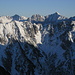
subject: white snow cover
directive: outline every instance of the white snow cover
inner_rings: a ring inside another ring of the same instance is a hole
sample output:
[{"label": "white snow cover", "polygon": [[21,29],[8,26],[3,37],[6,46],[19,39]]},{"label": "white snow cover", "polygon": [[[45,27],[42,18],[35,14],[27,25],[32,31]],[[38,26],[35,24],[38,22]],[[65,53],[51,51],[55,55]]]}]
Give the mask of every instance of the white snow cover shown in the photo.
[{"label": "white snow cover", "polygon": [[41,41],[41,34],[39,30],[38,32],[35,36],[35,37],[37,44],[42,44]]},{"label": "white snow cover", "polygon": [[68,19],[68,18],[61,15],[57,12],[48,16],[49,21],[53,22],[61,20]]},{"label": "white snow cover", "polygon": [[[62,23],[65,18],[66,20],[67,18],[63,16],[61,16],[57,11],[56,13],[49,15],[48,18],[50,22],[51,23],[34,23],[27,21],[27,18],[23,16],[20,17],[22,18],[18,21],[16,20],[12,20],[14,19],[8,16],[6,16],[0,17],[0,61],[2,61],[1,60],[2,56],[5,57],[6,57],[4,49],[6,49],[7,45],[8,47],[10,43],[12,43],[13,38],[14,39],[23,43],[26,42],[35,46],[37,47],[35,48],[38,48],[41,53],[44,52],[45,52],[46,56],[50,55],[48,54],[51,53],[51,55],[56,53],[57,55],[57,57],[55,65],[56,67],[57,65],[59,61],[59,60],[63,61],[65,60],[63,56],[63,54],[65,51],[61,46],[61,45],[63,42],[63,38],[65,37],[66,38],[68,37],[68,40],[72,42],[70,43],[73,43],[72,47],[74,50],[75,46],[74,48],[75,31],[75,21],[72,21],[71,25],[74,24],[74,25],[67,34],[69,35],[67,36],[66,37],[64,36],[62,39],[62,35],[67,35],[66,34],[65,32],[67,29],[65,27],[68,27],[66,26],[65,25],[64,29],[62,25],[64,23],[60,24],[60,25],[57,24],[53,26],[52,22],[57,23],[53,21],[57,21],[61,22],[58,20],[62,20]],[[19,46],[14,44],[14,47],[12,49],[13,51],[12,60],[11,75],[15,75],[17,74],[19,75],[15,68],[15,64],[16,65],[14,61],[15,61],[16,56],[17,52],[19,57],[20,55],[20,51]],[[33,52],[32,53],[32,48],[31,50],[29,46],[28,51],[29,54],[27,56],[29,60],[30,59]],[[44,57],[42,58],[43,57],[39,58],[39,57],[37,58],[41,60],[38,61],[42,63],[43,64],[41,65],[46,64],[45,62],[45,58]],[[35,70],[35,74],[38,75],[38,70],[37,72],[38,65],[37,68]],[[37,65],[36,63],[37,61],[35,60],[31,62],[33,62],[36,66]],[[27,49],[24,47],[25,45],[24,43],[23,45],[21,44],[24,49]],[[0,63],[0,65],[4,66],[3,65],[2,62],[1,62]],[[45,17],[42,17],[41,15],[41,17],[45,19]],[[47,67],[46,65],[43,67]],[[66,25],[66,22],[64,24]],[[52,33],[52,32],[53,31],[55,32]],[[38,54],[37,51],[36,53]],[[51,32],[51,30],[52,28],[52,30]]]},{"label": "white snow cover", "polygon": [[4,16],[0,17],[0,22],[5,23],[7,23],[11,21],[12,19],[8,16]]}]

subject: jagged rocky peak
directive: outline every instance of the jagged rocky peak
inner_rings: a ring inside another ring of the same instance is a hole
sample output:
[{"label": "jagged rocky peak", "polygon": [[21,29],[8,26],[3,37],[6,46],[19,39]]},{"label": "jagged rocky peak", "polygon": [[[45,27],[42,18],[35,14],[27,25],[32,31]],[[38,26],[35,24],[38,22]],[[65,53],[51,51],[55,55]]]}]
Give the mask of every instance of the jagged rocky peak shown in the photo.
[{"label": "jagged rocky peak", "polygon": [[61,15],[57,12],[53,13],[55,14],[51,14],[47,16],[46,17],[46,22],[54,22],[61,21],[69,18],[66,17]]},{"label": "jagged rocky peak", "polygon": [[34,15],[31,16],[31,21],[42,22],[45,20],[44,16],[42,16],[38,14]]},{"label": "jagged rocky peak", "polygon": [[17,14],[16,14],[12,17],[21,17]]},{"label": "jagged rocky peak", "polygon": [[28,19],[26,17],[17,15],[16,13],[15,15],[11,17],[13,19],[11,20],[22,21],[26,21]]},{"label": "jagged rocky peak", "polygon": [[75,21],[75,15],[74,17],[70,17],[69,19],[73,21]]},{"label": "jagged rocky peak", "polygon": [[55,12],[54,15],[60,15],[60,13],[59,12]]},{"label": "jagged rocky peak", "polygon": [[0,23],[7,23],[11,21],[12,20],[10,16],[1,16],[0,19]]},{"label": "jagged rocky peak", "polygon": [[12,16],[13,20],[15,20],[19,21],[21,17],[19,15],[15,14],[16,15]]}]

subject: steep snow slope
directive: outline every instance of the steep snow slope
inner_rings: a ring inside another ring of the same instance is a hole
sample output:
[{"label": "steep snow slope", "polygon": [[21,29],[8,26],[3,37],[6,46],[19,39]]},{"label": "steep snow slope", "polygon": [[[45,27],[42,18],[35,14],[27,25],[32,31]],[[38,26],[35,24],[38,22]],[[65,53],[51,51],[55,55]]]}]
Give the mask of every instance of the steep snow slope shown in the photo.
[{"label": "steep snow slope", "polygon": [[6,16],[0,17],[0,66],[1,66],[6,70],[12,75],[73,75],[75,74],[74,70],[75,70],[75,51],[75,23],[74,18],[69,18],[69,19],[63,16],[56,12],[57,13],[52,14],[48,16],[34,15],[30,18],[26,18],[18,15],[11,16]]}]

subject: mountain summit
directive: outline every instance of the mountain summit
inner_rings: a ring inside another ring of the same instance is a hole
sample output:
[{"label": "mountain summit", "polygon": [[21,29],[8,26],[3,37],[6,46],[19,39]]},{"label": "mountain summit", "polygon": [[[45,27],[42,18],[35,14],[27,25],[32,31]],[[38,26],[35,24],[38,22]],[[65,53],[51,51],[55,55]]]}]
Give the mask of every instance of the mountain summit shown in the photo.
[{"label": "mountain summit", "polygon": [[56,12],[54,14],[60,15],[60,13]]},{"label": "mountain summit", "polygon": [[56,22],[61,21],[67,19],[68,19],[68,18],[61,15],[57,12],[53,13],[55,14],[48,15],[48,17],[46,19],[47,22]]},{"label": "mountain summit", "polygon": [[15,14],[16,15],[12,16],[13,20],[17,20],[18,21],[21,17],[19,15]]},{"label": "mountain summit", "polygon": [[4,70],[6,74],[17,75],[75,75],[75,40],[75,17],[67,18],[63,16],[56,12],[56,13],[46,16],[42,16],[38,14],[34,15],[31,16],[33,17],[27,18],[23,16],[16,15],[12,16],[1,16],[0,19],[0,74],[4,74],[3,72]]}]

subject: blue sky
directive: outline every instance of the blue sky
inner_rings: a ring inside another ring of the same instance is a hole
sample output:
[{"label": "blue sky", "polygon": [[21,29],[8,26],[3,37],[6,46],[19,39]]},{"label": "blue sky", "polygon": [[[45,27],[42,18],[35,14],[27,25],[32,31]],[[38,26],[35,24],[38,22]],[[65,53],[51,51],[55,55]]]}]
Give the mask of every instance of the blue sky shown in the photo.
[{"label": "blue sky", "polygon": [[75,0],[0,0],[0,16],[4,16],[7,15],[11,16],[15,14],[17,14],[21,16],[24,16],[29,17],[34,14],[36,14],[45,15],[43,16],[51,14],[55,12],[58,12],[62,15],[67,16],[65,17],[75,16]]}]

